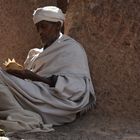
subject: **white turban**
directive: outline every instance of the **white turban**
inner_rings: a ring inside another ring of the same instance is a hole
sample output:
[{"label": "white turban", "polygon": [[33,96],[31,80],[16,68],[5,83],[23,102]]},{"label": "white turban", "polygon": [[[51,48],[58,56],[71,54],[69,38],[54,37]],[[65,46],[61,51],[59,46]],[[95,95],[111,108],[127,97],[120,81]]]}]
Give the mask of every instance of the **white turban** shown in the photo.
[{"label": "white turban", "polygon": [[54,22],[59,22],[60,20],[62,26],[65,19],[65,17],[61,9],[58,8],[54,6],[47,6],[42,8],[38,8],[34,11],[33,15],[33,19],[34,23],[35,24],[43,20]]}]

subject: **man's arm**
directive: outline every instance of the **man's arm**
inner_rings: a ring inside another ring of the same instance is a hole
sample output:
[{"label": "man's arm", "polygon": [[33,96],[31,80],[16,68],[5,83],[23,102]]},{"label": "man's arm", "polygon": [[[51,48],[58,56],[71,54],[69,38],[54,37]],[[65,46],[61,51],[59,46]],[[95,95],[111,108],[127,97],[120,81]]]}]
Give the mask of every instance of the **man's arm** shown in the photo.
[{"label": "man's arm", "polygon": [[6,72],[15,76],[22,79],[29,79],[33,81],[37,81],[42,82],[47,84],[51,87],[54,87],[57,81],[58,76],[54,75],[50,76],[52,77],[46,78],[42,77],[33,72],[29,70],[24,69],[26,70],[14,70],[8,69],[10,70],[6,70]]}]

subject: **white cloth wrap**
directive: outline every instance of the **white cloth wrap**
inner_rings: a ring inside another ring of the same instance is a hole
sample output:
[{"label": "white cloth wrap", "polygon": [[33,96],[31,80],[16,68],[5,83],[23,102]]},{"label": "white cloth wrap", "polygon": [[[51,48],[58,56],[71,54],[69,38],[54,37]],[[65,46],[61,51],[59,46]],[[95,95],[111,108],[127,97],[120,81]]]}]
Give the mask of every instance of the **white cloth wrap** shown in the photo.
[{"label": "white cloth wrap", "polygon": [[[87,59],[84,49],[76,41],[65,35],[61,35],[54,43],[43,51],[43,49],[34,49],[30,50],[27,58],[25,62],[25,68],[26,68],[34,72],[43,77],[48,77],[54,75],[58,75],[58,78],[55,87],[50,87],[46,84],[41,82],[37,82],[28,80],[23,80],[7,73],[1,70],[0,71],[0,79],[1,83],[0,88],[0,92],[3,96],[3,101],[0,100],[0,110],[9,110],[10,107],[13,110],[20,108],[36,113],[41,116],[43,123],[48,124],[60,125],[66,123],[73,121],[76,117],[77,112],[81,111],[89,102],[90,95],[93,95],[95,97],[93,86],[91,80],[88,66]],[[6,98],[4,101],[4,97]]]},{"label": "white cloth wrap", "polygon": [[38,8],[34,11],[33,15],[33,19],[34,23],[35,24],[43,20],[54,22],[61,22],[61,24],[62,26],[65,19],[65,16],[62,11],[62,10],[54,6],[47,6],[42,8]]}]

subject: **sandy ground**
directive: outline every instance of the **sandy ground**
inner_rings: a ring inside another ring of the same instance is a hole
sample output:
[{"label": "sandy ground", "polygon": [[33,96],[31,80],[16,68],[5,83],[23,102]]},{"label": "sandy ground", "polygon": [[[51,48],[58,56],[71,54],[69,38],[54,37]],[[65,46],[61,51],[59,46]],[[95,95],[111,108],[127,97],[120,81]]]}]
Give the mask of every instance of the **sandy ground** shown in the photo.
[{"label": "sandy ground", "polygon": [[78,119],[74,122],[63,126],[55,127],[54,126],[55,130],[56,131],[47,133],[43,132],[33,133],[35,132],[20,132],[14,133],[11,137],[10,135],[11,140],[18,140],[22,139],[27,140],[140,140],[140,121],[136,120],[132,120],[124,118],[111,118],[113,117],[106,115],[108,114],[102,114],[102,113],[95,110],[93,110],[84,115],[80,118]]}]

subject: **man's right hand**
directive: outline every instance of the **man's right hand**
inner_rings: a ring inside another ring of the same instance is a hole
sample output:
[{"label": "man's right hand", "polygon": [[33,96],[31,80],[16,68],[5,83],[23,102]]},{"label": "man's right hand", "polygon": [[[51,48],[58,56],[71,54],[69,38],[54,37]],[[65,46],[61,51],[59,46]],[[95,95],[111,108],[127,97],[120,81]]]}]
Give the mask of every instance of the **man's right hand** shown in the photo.
[{"label": "man's right hand", "polygon": [[51,77],[45,78],[47,77],[42,77],[31,71],[26,69],[22,70],[17,70],[9,69],[7,70],[6,71],[6,72],[22,79],[29,79],[33,81],[37,81],[42,82],[47,84],[51,87],[54,87],[57,81],[58,77],[57,75],[52,75]]},{"label": "man's right hand", "polygon": [[24,70],[10,69],[7,69],[6,72],[13,75],[22,79],[31,79],[29,78],[32,72],[28,70],[24,69]]}]

